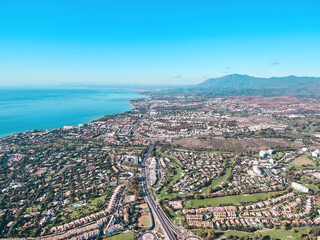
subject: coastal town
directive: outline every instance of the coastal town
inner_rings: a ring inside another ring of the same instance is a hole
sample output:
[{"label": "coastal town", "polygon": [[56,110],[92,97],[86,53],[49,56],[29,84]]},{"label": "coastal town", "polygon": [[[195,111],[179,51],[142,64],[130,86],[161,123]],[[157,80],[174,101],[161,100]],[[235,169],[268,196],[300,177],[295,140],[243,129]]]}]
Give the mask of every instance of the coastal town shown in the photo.
[{"label": "coastal town", "polygon": [[133,109],[124,113],[105,116],[89,123],[55,129],[30,131],[15,134],[0,139],[0,235],[2,239],[44,239],[49,240],[72,239],[248,239],[315,239],[320,233],[320,100],[311,98],[283,97],[218,97],[177,94],[163,94],[146,92],[146,97],[129,101]]}]

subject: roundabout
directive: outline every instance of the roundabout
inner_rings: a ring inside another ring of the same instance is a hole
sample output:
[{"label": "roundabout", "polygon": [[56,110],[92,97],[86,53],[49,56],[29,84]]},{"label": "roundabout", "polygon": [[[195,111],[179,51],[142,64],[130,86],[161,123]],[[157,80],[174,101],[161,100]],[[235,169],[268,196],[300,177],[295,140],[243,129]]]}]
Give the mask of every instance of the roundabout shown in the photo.
[{"label": "roundabout", "polygon": [[150,232],[146,232],[142,234],[139,238],[141,240],[156,240],[158,239],[154,233]]}]

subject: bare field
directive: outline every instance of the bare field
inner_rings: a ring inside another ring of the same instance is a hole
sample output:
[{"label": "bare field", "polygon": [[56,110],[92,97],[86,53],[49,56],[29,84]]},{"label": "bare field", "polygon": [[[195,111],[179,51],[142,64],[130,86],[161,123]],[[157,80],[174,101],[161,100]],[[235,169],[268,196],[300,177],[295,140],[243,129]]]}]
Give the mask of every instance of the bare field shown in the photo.
[{"label": "bare field", "polygon": [[226,151],[237,151],[241,152],[250,151],[257,151],[268,148],[277,147],[277,146],[284,147],[293,147],[293,143],[288,142],[281,139],[268,140],[260,139],[236,139],[214,138],[206,140],[196,138],[186,138],[182,139],[176,140],[170,144],[176,147],[180,147],[183,148],[200,150],[201,149],[207,150]]},{"label": "bare field", "polygon": [[295,159],[290,163],[294,166],[300,167],[303,166],[315,166],[315,163],[310,159],[305,156],[299,156],[299,157]]},{"label": "bare field", "polygon": [[[229,101],[238,103],[240,105],[247,105],[251,106],[255,108],[272,109],[277,109],[278,111],[282,111],[295,113],[310,111],[319,112],[320,102],[316,99],[304,99],[292,96],[281,96],[273,97],[251,96],[240,96],[238,97],[234,97],[229,99]],[[292,109],[290,110],[288,111],[288,109]]]}]

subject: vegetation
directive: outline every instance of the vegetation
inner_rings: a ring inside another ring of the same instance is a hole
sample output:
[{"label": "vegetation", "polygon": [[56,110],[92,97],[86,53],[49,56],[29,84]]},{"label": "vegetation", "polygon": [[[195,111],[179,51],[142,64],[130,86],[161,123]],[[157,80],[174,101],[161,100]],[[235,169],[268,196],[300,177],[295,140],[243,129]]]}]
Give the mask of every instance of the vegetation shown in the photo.
[{"label": "vegetation", "polygon": [[[234,239],[251,240],[249,239],[256,240],[278,239],[282,240],[289,239],[301,240],[305,240],[308,232],[308,228],[298,228],[293,231],[291,230],[286,230],[279,228],[281,229],[273,229],[267,230],[269,229],[252,232],[245,232],[232,230],[224,231],[225,232],[220,231],[216,231],[215,234],[215,240],[218,236],[220,238],[224,237],[228,239]],[[192,230],[196,235],[204,237],[205,240],[209,239],[208,234],[210,230]]]},{"label": "vegetation", "polygon": [[133,240],[137,239],[133,233],[129,232],[127,233],[121,233],[110,237],[104,238],[102,239],[105,240]]},{"label": "vegetation", "polygon": [[311,159],[304,155],[300,156],[293,160],[291,163],[293,166],[300,167],[315,166],[315,164]]},{"label": "vegetation", "polygon": [[243,203],[247,203],[256,201],[268,199],[273,194],[279,192],[270,192],[266,193],[259,193],[243,195],[236,195],[230,196],[218,197],[206,199],[196,199],[188,200],[184,202],[185,207],[190,208],[195,208],[212,206],[231,205],[239,205]]},{"label": "vegetation", "polygon": [[143,228],[147,228],[151,227],[151,218],[150,213],[149,215],[140,217],[139,219],[140,227]]},{"label": "vegetation", "polygon": [[211,189],[211,188],[215,187],[227,181],[227,180],[230,176],[231,172],[231,168],[227,168],[224,174],[211,181],[210,185],[201,189],[203,191],[201,192],[208,193]]}]

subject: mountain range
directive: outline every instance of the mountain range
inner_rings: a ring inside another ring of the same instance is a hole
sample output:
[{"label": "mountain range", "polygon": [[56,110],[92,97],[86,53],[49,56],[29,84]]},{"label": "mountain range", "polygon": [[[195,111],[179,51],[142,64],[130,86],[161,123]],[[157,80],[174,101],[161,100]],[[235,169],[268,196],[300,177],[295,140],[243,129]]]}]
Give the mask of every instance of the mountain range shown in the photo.
[{"label": "mountain range", "polygon": [[320,77],[299,77],[295,76],[279,77],[263,78],[246,75],[237,74],[233,74],[217,78],[211,78],[204,81],[196,85],[190,86],[190,89],[200,90],[208,92],[225,91],[233,91],[256,90],[260,90],[264,89],[268,91],[278,92],[283,94],[294,95],[320,95]]},{"label": "mountain range", "polygon": [[320,83],[320,77],[302,77],[292,76],[282,77],[260,78],[247,75],[236,74],[232,74],[217,78],[211,78],[199,84],[195,85],[195,87],[200,88],[205,87],[203,88],[220,89],[251,89],[274,88],[281,88],[294,85],[294,86],[301,85],[309,84]]}]

